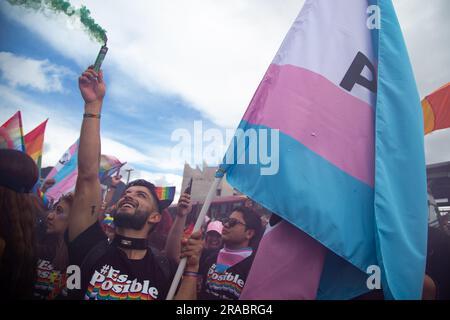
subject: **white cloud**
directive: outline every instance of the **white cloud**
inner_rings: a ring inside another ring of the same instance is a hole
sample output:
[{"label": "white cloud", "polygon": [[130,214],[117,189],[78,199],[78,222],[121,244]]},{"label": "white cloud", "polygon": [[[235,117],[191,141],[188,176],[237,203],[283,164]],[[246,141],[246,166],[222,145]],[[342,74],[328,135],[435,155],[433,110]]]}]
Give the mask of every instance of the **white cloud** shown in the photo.
[{"label": "white cloud", "polygon": [[[228,127],[236,127],[267,68],[290,26],[303,4],[304,0],[265,1],[257,0],[202,1],[198,0],[185,1],[181,0],[162,1],[135,0],[132,5],[124,0],[112,1],[84,1],[98,23],[108,31],[110,51],[105,61],[105,66],[113,64],[151,91],[158,90],[178,94],[189,101],[205,115],[220,125]],[[99,47],[88,38],[79,25],[61,15],[35,13],[5,4],[1,8],[7,11],[9,16],[28,27],[66,56],[85,66],[94,60]],[[82,1],[72,1],[74,6],[79,6]]]},{"label": "white cloud", "polygon": [[[70,145],[78,139],[79,135],[79,129],[81,125],[81,117],[78,119],[71,119],[64,110],[71,107],[66,105],[65,108],[50,108],[35,103],[26,95],[17,90],[0,85],[0,108],[2,111],[0,115],[0,123],[3,123],[19,109],[21,110],[24,129],[24,134],[30,131],[47,118],[49,118],[46,129],[45,138],[45,151],[43,155],[43,167],[48,166],[53,166]],[[183,164],[169,161],[170,153],[166,153],[169,148],[156,146],[146,146],[143,142],[142,147],[145,151],[137,150],[117,141],[106,133],[102,137],[102,153],[115,156],[120,160],[124,162],[128,162],[130,166],[138,165],[149,166],[153,167],[157,170],[172,170],[170,171],[182,170]]]},{"label": "white cloud", "polygon": [[[419,92],[422,98],[436,90],[446,83],[450,82],[450,57],[448,45],[450,41],[450,19],[448,19],[448,13],[450,9],[450,1],[446,0],[434,0],[425,2],[418,0],[414,1],[408,0],[395,0],[394,3],[406,42],[414,71]],[[450,129],[446,129],[431,133],[425,136],[426,164],[450,161]]]},{"label": "white cloud", "polygon": [[63,92],[62,79],[68,76],[74,77],[74,73],[69,70],[68,68],[52,64],[47,60],[36,60],[16,55],[9,52],[0,52],[0,75],[6,80],[10,86],[17,87],[15,86],[27,87],[46,92]]},{"label": "white cloud", "polygon": [[448,13],[450,9],[450,2],[447,0],[433,0],[425,2],[418,0],[395,0],[394,3],[413,67],[420,95],[424,97],[439,88],[446,83],[450,81],[450,57],[448,45],[450,41],[450,19],[448,19]]},{"label": "white cloud", "polygon": [[432,164],[437,163],[446,162],[450,161],[450,129],[443,129],[445,130],[440,130],[431,133],[425,136],[425,146],[426,164]]},{"label": "white cloud", "polygon": [[[262,77],[291,24],[305,0],[231,0],[227,1],[175,0],[136,0],[132,2],[121,0],[96,1],[86,0],[85,3],[98,23],[108,31],[110,49],[104,64],[106,71],[120,70],[150,91],[160,90],[181,95],[206,116],[224,127],[236,127]],[[421,0],[393,0],[395,5],[408,47],[420,94],[424,96],[450,80],[450,56],[447,48],[450,37],[450,21],[447,16],[449,0],[435,0],[425,3]],[[9,6],[6,2],[0,2],[0,9],[16,21],[26,26],[64,55],[78,63],[81,70],[94,60],[99,48],[82,30],[80,24],[61,15],[40,14]],[[450,131],[446,130],[437,134],[427,135],[426,140],[427,163],[450,159],[442,147],[450,140]],[[173,166],[157,159],[153,161],[170,168]],[[73,0],[73,4],[78,7],[82,0]],[[117,94],[126,94],[126,88],[122,88]]]}]

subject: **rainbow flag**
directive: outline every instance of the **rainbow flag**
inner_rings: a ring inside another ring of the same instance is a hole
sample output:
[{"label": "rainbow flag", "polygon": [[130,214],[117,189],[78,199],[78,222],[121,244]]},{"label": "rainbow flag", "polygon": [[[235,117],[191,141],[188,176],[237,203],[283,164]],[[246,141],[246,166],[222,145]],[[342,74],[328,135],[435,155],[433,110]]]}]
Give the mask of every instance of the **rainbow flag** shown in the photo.
[{"label": "rainbow flag", "polygon": [[429,133],[436,130],[450,128],[450,83],[446,84],[434,92],[427,96],[422,100],[422,105],[424,120],[425,134]]},{"label": "rainbow flag", "polygon": [[122,166],[126,164],[127,163],[121,163],[116,157],[112,156],[105,155],[101,155],[99,175],[100,181],[104,181],[107,177],[111,176],[119,171]]},{"label": "rainbow flag", "polygon": [[107,214],[102,221],[102,225],[108,226],[114,228],[114,218],[108,214]]},{"label": "rainbow flag", "polygon": [[407,51],[391,0],[307,0],[288,33],[248,107],[216,177],[226,175],[227,181],[238,190],[282,218],[282,222],[266,233],[259,248],[241,295],[241,299],[349,299],[370,291],[367,283],[373,267],[377,271],[385,297],[389,299],[420,299],[424,279],[427,236],[427,199],[423,123],[420,101]]},{"label": "rainbow flag", "polygon": [[27,154],[35,161],[39,169],[41,168],[42,155],[43,151],[45,130],[48,119],[47,119],[33,130],[24,136],[24,140]]},{"label": "rainbow flag", "polygon": [[14,142],[10,135],[8,130],[6,128],[0,127],[0,149],[14,149]]},{"label": "rainbow flag", "polygon": [[22,120],[20,111],[19,111],[14,115],[0,127],[0,148],[5,148],[14,149],[20,151],[25,152],[25,148],[23,130]]},{"label": "rainbow flag", "polygon": [[177,187],[157,187],[156,186],[155,191],[163,209],[164,209],[170,206],[174,199],[176,188]]}]

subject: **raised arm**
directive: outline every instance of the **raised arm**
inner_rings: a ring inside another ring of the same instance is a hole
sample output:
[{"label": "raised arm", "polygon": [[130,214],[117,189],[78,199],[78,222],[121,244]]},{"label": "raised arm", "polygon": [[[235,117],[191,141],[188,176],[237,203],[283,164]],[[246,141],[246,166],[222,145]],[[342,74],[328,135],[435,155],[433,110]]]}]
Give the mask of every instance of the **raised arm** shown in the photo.
[{"label": "raised arm", "polygon": [[186,220],[187,215],[192,211],[192,206],[189,194],[185,193],[180,196],[177,208],[177,214],[175,219],[169,232],[166,242],[165,251],[167,256],[175,261],[179,264],[180,256],[181,242]]},{"label": "raised arm", "polygon": [[203,243],[201,231],[192,234],[189,239],[184,239],[182,245],[182,249],[181,258],[186,257],[187,261],[186,265],[181,282],[180,286],[174,298],[176,300],[197,300],[197,284],[199,280],[200,276],[199,272],[199,266],[200,258],[203,248],[204,243]]},{"label": "raised arm", "polygon": [[105,200],[107,208],[113,205],[115,203],[112,203],[113,197],[118,185],[120,184],[122,176],[120,175],[115,175],[111,177],[111,185],[108,190],[106,194]]},{"label": "raised arm", "polygon": [[99,167],[101,147],[100,144],[100,117],[103,100],[106,90],[103,80],[103,75],[101,71],[97,74],[92,68],[88,68],[79,78],[79,85],[80,91],[85,103],[83,120],[80,134],[78,156],[78,174],[74,200],[69,219],[69,241],[73,240],[97,220],[97,213],[100,208],[101,202],[101,191],[99,179]]}]

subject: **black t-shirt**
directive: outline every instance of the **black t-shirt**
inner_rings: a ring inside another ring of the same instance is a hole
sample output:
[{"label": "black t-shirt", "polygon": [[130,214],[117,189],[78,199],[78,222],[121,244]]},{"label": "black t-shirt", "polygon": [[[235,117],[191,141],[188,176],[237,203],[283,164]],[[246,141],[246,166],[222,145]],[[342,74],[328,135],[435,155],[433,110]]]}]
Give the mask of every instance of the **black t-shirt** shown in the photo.
[{"label": "black t-shirt", "polygon": [[[168,263],[169,273],[163,271],[150,247],[143,259],[139,260],[130,260],[122,250],[113,245],[104,245],[105,249],[95,262],[91,263],[92,267],[85,266],[84,260],[91,250],[100,243],[106,241],[106,237],[99,224],[95,223],[76,238],[76,239],[69,243],[69,257],[71,264],[75,264],[91,270],[80,270],[88,276],[82,278],[81,286],[83,291],[84,299],[89,300],[160,300],[165,298],[171,283],[176,266],[172,262]],[[168,278],[166,274],[172,275]]]},{"label": "black t-shirt", "polygon": [[41,234],[38,238],[38,256],[36,274],[36,279],[34,284],[33,299],[44,300],[65,299],[67,295],[66,284],[67,275],[66,274],[66,265],[57,267],[59,266],[53,264],[58,249],[59,237],[54,235]]},{"label": "black t-shirt", "polygon": [[200,259],[200,267],[199,272],[202,275],[199,287],[199,300],[238,300],[243,289],[255,255],[255,250],[250,256],[246,258],[222,272],[219,271],[217,267],[217,259],[220,250],[205,250]]},{"label": "black t-shirt", "polygon": [[67,296],[66,287],[66,270],[59,270],[55,268],[48,257],[43,257],[38,259],[37,270],[37,274],[33,292],[33,298],[40,300],[47,300],[62,299]]},{"label": "black t-shirt", "polygon": [[426,274],[432,278],[437,288],[437,300],[449,300],[450,298],[450,236],[448,235],[440,229],[430,227],[428,230],[428,244],[427,259]]}]

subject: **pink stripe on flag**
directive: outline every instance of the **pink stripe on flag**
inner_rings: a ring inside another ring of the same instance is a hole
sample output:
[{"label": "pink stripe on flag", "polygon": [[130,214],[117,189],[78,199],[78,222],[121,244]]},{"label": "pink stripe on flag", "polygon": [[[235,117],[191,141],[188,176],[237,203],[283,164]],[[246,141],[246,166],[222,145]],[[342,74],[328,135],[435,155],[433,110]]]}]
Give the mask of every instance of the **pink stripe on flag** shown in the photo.
[{"label": "pink stripe on flag", "polygon": [[220,250],[217,260],[217,264],[220,264],[228,266],[233,266],[250,256],[252,254],[252,250],[251,249],[243,250],[231,250],[224,248]]},{"label": "pink stripe on flag", "polygon": [[48,198],[55,201],[59,199],[62,195],[67,193],[74,189],[76,182],[78,174],[78,170],[74,170],[62,180],[57,184],[50,189],[48,191],[45,195]]},{"label": "pink stripe on flag", "polygon": [[339,168],[350,175],[371,186],[374,184],[374,134],[373,111],[370,105],[347,93],[322,76],[308,70],[290,65],[281,66],[272,64],[269,68],[254,97],[243,119],[251,123],[277,129],[295,139]]},{"label": "pink stripe on flag", "polygon": [[67,152],[70,156],[70,158],[77,152],[78,146],[78,139],[74,144],[70,146],[68,150],[64,153],[62,157],[49,173],[45,179],[46,180],[53,178],[64,166],[64,164],[61,164],[61,162],[66,154]]},{"label": "pink stripe on flag", "polygon": [[240,296],[240,300],[300,300],[302,299],[311,300],[316,298],[318,288],[325,258],[327,250],[319,243],[300,230],[294,227],[285,221],[282,221],[271,230],[266,233],[262,239],[257,252],[243,290]]}]

